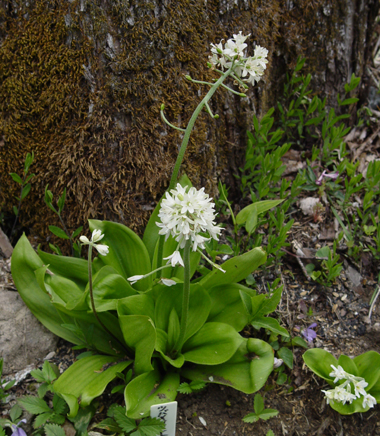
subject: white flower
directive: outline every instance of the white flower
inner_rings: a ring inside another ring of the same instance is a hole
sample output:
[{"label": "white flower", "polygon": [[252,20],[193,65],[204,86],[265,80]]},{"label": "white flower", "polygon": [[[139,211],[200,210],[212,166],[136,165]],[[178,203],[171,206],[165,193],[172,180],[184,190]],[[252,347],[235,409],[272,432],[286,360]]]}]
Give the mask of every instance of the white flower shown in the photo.
[{"label": "white flower", "polygon": [[184,263],[181,256],[180,252],[177,250],[173,252],[173,254],[165,258],[164,259],[164,260],[168,260],[167,264],[171,263],[172,267],[174,267],[178,264],[179,264],[184,267]]},{"label": "white flower", "polygon": [[[183,187],[178,183],[176,189],[171,190],[162,201],[161,208],[158,215],[161,221],[156,223],[160,229],[159,234],[167,237],[171,234],[179,244],[179,248],[183,248],[189,239],[192,243],[192,248],[195,252],[198,248],[205,249],[204,243],[212,238],[218,240],[221,231],[220,227],[215,225],[214,220],[215,218],[214,205],[208,195],[204,192],[204,188],[198,190],[193,187]],[[180,260],[179,253],[174,252],[172,255],[166,258],[176,265],[178,263],[183,264]],[[200,235],[200,233],[208,233],[210,237]]]},{"label": "white flower", "polygon": [[371,408],[375,406],[377,404],[377,400],[372,396],[370,394],[366,394],[363,399],[362,407],[364,408],[368,407],[367,406]]},{"label": "white flower", "polygon": [[267,49],[260,46],[256,46],[254,53],[254,58],[263,69],[266,69],[266,65],[268,62],[267,58],[266,60],[268,54],[268,50]]},{"label": "white flower", "polygon": [[356,400],[356,396],[350,392],[350,385],[348,385],[346,390],[345,388],[341,386],[337,386],[334,390],[335,391],[334,396],[334,400],[339,401],[337,402],[342,402],[343,406],[347,401],[350,405],[355,398]]},{"label": "white flower", "polygon": [[335,377],[334,382],[334,384],[338,382],[337,381],[348,378],[347,377],[347,373],[339,364],[337,368],[333,365],[332,364],[330,365],[333,369],[333,371],[328,375],[331,377]]},{"label": "white flower", "polygon": [[86,236],[82,236],[79,238],[82,243],[82,245],[89,245],[95,248],[99,253],[100,254],[104,256],[108,254],[109,252],[109,248],[107,245],[101,244],[96,244],[96,242],[100,241],[104,236],[101,232],[100,230],[95,229],[92,233],[91,242]]},{"label": "white flower", "polygon": [[368,386],[368,383],[363,379],[359,381],[354,380],[352,381],[354,386],[355,392],[356,397],[359,398],[360,396],[361,395],[366,396],[367,394],[364,388]]},{"label": "white flower", "polygon": [[327,401],[327,404],[333,403],[334,401],[335,394],[335,390],[327,390],[329,391],[322,390],[323,393],[325,393],[325,397]]},{"label": "white flower", "polygon": [[138,281],[144,278],[144,275],[134,275],[136,276],[132,276],[126,279],[131,282],[131,286],[132,285]]},{"label": "white flower", "polygon": [[243,57],[244,55],[244,51],[247,46],[248,45],[244,42],[250,35],[250,34],[246,36],[242,35],[240,30],[239,35],[233,35],[235,39],[229,39],[226,44],[226,48],[224,49],[223,53],[226,54],[232,58],[236,56]]},{"label": "white flower", "polygon": [[176,283],[175,281],[171,279],[161,278],[161,283],[169,287],[175,285]]}]

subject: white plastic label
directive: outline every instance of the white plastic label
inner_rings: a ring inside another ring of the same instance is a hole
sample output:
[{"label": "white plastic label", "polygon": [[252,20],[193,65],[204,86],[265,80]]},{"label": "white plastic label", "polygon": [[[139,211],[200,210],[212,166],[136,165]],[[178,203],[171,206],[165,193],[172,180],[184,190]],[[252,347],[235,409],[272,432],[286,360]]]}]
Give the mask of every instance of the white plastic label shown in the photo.
[{"label": "white plastic label", "polygon": [[175,436],[176,429],[177,409],[177,401],[166,403],[151,406],[150,411],[150,416],[153,418],[158,418],[163,420],[166,426],[164,431],[162,432],[160,436]]}]

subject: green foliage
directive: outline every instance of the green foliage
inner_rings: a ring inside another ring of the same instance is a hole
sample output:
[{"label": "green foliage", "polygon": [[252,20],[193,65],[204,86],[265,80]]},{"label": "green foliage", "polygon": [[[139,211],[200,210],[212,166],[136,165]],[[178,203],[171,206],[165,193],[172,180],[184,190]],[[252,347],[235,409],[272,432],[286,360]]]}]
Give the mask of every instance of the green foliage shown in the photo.
[{"label": "green foliage", "polygon": [[30,153],[27,153],[24,164],[23,176],[22,177],[15,173],[10,173],[11,178],[12,176],[13,181],[20,185],[20,193],[19,197],[15,197],[18,202],[18,206],[13,206],[13,211],[15,215],[15,220],[9,236],[10,236],[11,240],[13,239],[13,233],[15,229],[18,219],[20,211],[21,204],[22,202],[30,192],[31,186],[30,180],[36,175],[34,174],[28,174],[31,165],[32,165],[34,158],[34,152]]},{"label": "green foliage", "polygon": [[3,365],[4,363],[3,358],[0,358],[0,404],[5,402],[5,400],[9,394],[6,392],[13,387],[16,381],[17,380],[12,380],[6,383],[3,379],[2,381]]},{"label": "green foliage", "polygon": [[206,382],[200,381],[195,380],[191,382],[190,383],[184,382],[180,384],[177,390],[181,393],[184,394],[188,394],[201,390],[206,386]]},{"label": "green foliage", "polygon": [[53,391],[53,383],[57,378],[60,374],[58,367],[54,364],[50,363],[46,359],[41,370],[37,369],[36,370],[32,370],[30,374],[32,375],[37,382],[41,383],[38,389],[38,394],[39,398],[43,398],[47,391]]},{"label": "green foliage", "polygon": [[316,266],[312,263],[306,265],[306,270],[310,275],[312,279],[322,284],[331,285],[340,274],[343,268],[342,263],[338,263],[340,256],[336,254],[337,243],[334,240],[333,250],[326,246],[318,250],[316,254],[316,259],[321,258],[323,259],[321,263],[321,269],[316,270]]},{"label": "green foliage", "polygon": [[243,421],[248,423],[252,423],[256,422],[260,419],[267,420],[278,415],[278,410],[274,409],[266,409],[264,405],[264,401],[261,395],[260,394],[256,394],[254,398],[254,412],[247,415],[243,418]]},{"label": "green foliage", "polygon": [[159,436],[165,428],[164,422],[156,418],[144,418],[138,423],[133,419],[126,417],[125,408],[115,404],[108,409],[108,418],[100,422],[100,423],[95,426],[100,429],[104,429],[119,434],[124,434],[132,436]]},{"label": "green foliage", "polygon": [[32,396],[25,396],[19,399],[18,400],[18,404],[24,409],[30,413],[37,416],[34,421],[33,426],[36,429],[42,426],[48,422],[54,424],[62,425],[64,423],[68,409],[68,407],[65,400],[54,393],[52,404],[53,402],[53,408],[51,409],[47,403],[41,398],[36,397]]},{"label": "green foliage", "polygon": [[[374,351],[369,351],[352,359],[344,355],[340,355],[339,359],[335,359],[330,353],[322,349],[315,348],[309,350],[304,353],[303,358],[306,365],[317,375],[327,381],[329,385],[334,388],[338,385],[334,383],[334,377],[331,373],[333,368],[332,365],[336,368],[340,365],[346,372],[355,376],[362,377],[368,384],[365,388],[366,393],[372,395],[377,402],[380,403],[380,354]],[[330,406],[343,415],[349,415],[354,413],[365,412],[369,410],[369,406],[363,407],[363,396],[355,399],[350,403],[343,404],[341,401],[330,401]]]},{"label": "green foliage", "polygon": [[[63,228],[58,227],[53,225],[49,225],[49,230],[56,236],[62,239],[70,241],[71,250],[73,256],[81,258],[81,245],[78,239],[76,242],[75,240],[82,230],[83,226],[78,227],[77,229],[70,234],[62,218],[62,212],[64,208],[65,204],[66,196],[66,188],[64,188],[62,195],[58,198],[57,203],[58,209],[53,204],[53,193],[48,189],[48,185],[46,185],[45,190],[45,194],[44,199],[46,204],[58,217],[60,221]],[[57,245],[49,244],[52,251],[59,255],[62,255],[60,248]]]}]

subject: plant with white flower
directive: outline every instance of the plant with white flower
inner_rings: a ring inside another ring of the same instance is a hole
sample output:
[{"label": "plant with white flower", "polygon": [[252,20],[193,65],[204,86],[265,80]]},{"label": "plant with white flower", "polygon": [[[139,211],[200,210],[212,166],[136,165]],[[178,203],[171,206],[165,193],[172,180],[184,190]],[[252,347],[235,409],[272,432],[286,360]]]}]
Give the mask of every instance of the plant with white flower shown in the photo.
[{"label": "plant with white flower", "polygon": [[[158,215],[162,222],[155,222],[160,229],[159,234],[165,236],[166,241],[170,235],[178,242],[177,248],[171,256],[165,258],[173,267],[178,264],[184,266],[179,250],[184,248],[187,241],[191,242],[192,251],[198,251],[202,254],[200,250],[205,248],[204,243],[211,239],[218,240],[222,229],[215,224],[215,215],[214,206],[209,195],[204,192],[204,187],[199,190],[193,187],[183,187],[178,183],[176,188],[166,193],[166,197],[162,201],[161,208]],[[209,233],[209,237],[203,235]],[[220,269],[217,265],[213,265]]]},{"label": "plant with white flower", "polygon": [[103,244],[98,244],[96,243],[103,239],[104,235],[102,234],[100,230],[95,229],[92,233],[91,240],[89,240],[86,236],[82,236],[79,238],[82,243],[82,245],[88,245],[95,248],[101,255],[106,256],[109,252],[109,248],[107,245]]},{"label": "plant with white flower", "polygon": [[[370,407],[370,408],[374,407],[377,403],[376,399],[365,391],[368,384],[363,377],[355,376],[347,372],[339,365],[336,368],[334,365],[330,365],[334,370],[329,374],[331,377],[335,377],[333,383],[335,384],[340,381],[344,380],[344,382],[333,389],[327,391],[323,390],[322,391],[325,395],[328,404],[334,404],[334,401],[345,405],[346,403],[351,404],[356,399],[363,397],[363,401],[362,406],[363,408]],[[355,392],[352,393],[352,388]]]},{"label": "plant with white flower", "polygon": [[212,54],[209,58],[209,62],[214,70],[217,66],[221,67],[221,74],[226,69],[232,69],[233,77],[241,83],[240,77],[244,82],[253,85],[259,81],[263,75],[268,62],[267,58],[268,50],[260,46],[256,46],[254,52],[254,56],[249,57],[245,57],[244,52],[247,46],[245,42],[250,35],[244,36],[240,30],[239,34],[234,34],[232,38],[227,41],[224,47],[221,41],[218,45],[211,44],[212,48],[211,49]]}]

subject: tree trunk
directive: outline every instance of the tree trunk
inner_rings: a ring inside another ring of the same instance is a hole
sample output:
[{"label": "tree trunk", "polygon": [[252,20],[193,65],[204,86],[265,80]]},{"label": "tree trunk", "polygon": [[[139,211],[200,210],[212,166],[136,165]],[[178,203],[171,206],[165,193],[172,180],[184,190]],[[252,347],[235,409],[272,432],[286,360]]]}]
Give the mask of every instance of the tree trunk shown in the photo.
[{"label": "tree trunk", "polygon": [[45,184],[58,196],[66,186],[68,190],[64,218],[72,230],[89,218],[111,219],[140,230],[168,183],[182,135],[164,124],[158,113],[163,102],[166,116],[174,124],[185,127],[194,109],[207,91],[204,86],[191,84],[183,77],[187,74],[196,79],[209,81],[217,75],[206,67],[211,44],[240,31],[251,34],[249,48],[253,54],[254,43],[269,49],[269,61],[264,80],[248,91],[248,98],[242,99],[220,88],[211,103],[212,111],[219,114],[219,120],[211,120],[206,113],[199,117],[189,145],[183,169],[196,186],[205,185],[209,192],[215,193],[217,179],[221,178],[232,186],[244,153],[247,129],[252,129],[252,116],[261,114],[274,105],[281,94],[286,72],[294,66],[298,56],[307,57],[306,72],[312,72],[312,88],[334,101],[353,72],[363,78],[359,90],[361,102],[365,101],[368,90],[366,66],[371,56],[370,40],[379,5],[376,0],[306,0],[292,1],[268,0],[180,1],[80,0],[0,1],[0,184],[0,204],[6,216],[10,215],[18,188],[8,174],[21,171],[26,153],[34,151],[36,160],[30,170],[36,174],[31,192],[21,206],[21,220],[41,237],[46,236],[47,224],[54,224],[55,219],[43,200]]}]

